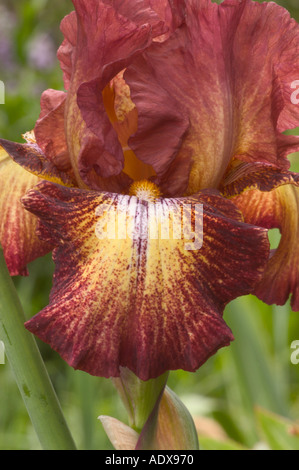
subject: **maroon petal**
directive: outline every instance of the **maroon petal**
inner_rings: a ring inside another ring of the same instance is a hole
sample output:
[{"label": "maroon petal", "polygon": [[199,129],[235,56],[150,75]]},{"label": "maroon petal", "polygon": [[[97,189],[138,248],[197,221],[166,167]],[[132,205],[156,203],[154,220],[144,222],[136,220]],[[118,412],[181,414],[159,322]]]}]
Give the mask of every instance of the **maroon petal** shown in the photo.
[{"label": "maroon petal", "polygon": [[284,305],[292,293],[291,304],[293,311],[299,311],[299,249],[298,245],[299,233],[299,175],[297,175],[297,180],[290,184],[277,185],[275,179],[273,179],[273,189],[269,192],[270,177],[268,181],[268,191],[250,190],[245,192],[239,196],[233,198],[234,203],[240,208],[247,222],[265,227],[269,229],[274,228],[278,228],[281,233],[281,239],[278,248],[272,251],[266,270],[261,280],[257,285],[254,292],[260,299],[269,304]]},{"label": "maroon petal", "polygon": [[13,160],[26,170],[39,178],[54,182],[69,187],[77,186],[72,171],[62,171],[52,162],[46,157],[36,143],[32,142],[32,141],[25,144],[17,143],[2,139],[0,139],[0,144],[10,156]]},{"label": "maroon petal", "polygon": [[[190,0],[179,2],[185,11],[184,22],[165,42],[153,44],[128,67],[125,76],[131,90],[131,96],[138,109],[139,126],[136,134],[130,139],[129,144],[139,159],[153,166],[158,175],[156,182],[161,185],[164,195],[195,194],[199,189],[218,186],[231,159],[237,156],[247,162],[263,162],[275,165],[282,169],[288,169],[287,154],[299,148],[299,138],[281,134],[287,129],[297,127],[299,122],[299,106],[292,99],[294,81],[298,80],[299,66],[299,27],[286,10],[272,2],[262,4],[248,0],[227,0],[218,5],[208,0]],[[176,116],[180,116],[179,124]]]},{"label": "maroon petal", "polygon": [[[98,376],[119,376],[121,366],[127,367],[144,381],[158,376],[167,370],[180,369],[194,371],[222,346],[228,345],[233,338],[222,317],[224,306],[233,298],[250,292],[261,277],[268,257],[269,246],[265,230],[239,222],[241,215],[234,205],[215,193],[201,193],[196,198],[182,199],[158,199],[154,205],[134,197],[65,188],[44,182],[34,191],[30,191],[23,200],[26,208],[41,218],[40,232],[45,239],[55,244],[54,258],[56,269],[49,306],[26,323],[27,328],[53,347],[72,366]],[[203,204],[203,219],[204,235],[202,249],[186,249],[186,240],[157,237],[144,237],[145,230],[157,223],[157,214],[163,214],[173,207],[181,212],[185,205]],[[131,236],[118,237],[100,237],[102,225],[115,217],[116,208],[132,229]]]},{"label": "maroon petal", "polygon": [[244,163],[235,161],[234,163],[221,183],[221,190],[225,197],[229,197],[230,198],[239,195],[245,191],[251,190],[270,191],[280,186],[287,184],[292,184],[299,185],[299,174],[281,169],[272,165],[258,162],[259,163]]},{"label": "maroon petal", "polygon": [[68,152],[64,126],[65,105],[66,97],[66,93],[64,92],[49,89],[42,94],[41,101],[41,111],[39,119],[36,123],[34,131],[37,143],[47,158],[51,161],[61,170],[71,170],[71,163]]},{"label": "maroon petal", "polygon": [[[77,38],[71,59],[68,54],[68,62],[73,64],[66,108],[66,135],[71,158],[76,177],[80,187],[91,187],[95,189],[103,189],[103,179],[113,177],[119,180],[120,192],[124,189],[121,185],[124,177],[121,173],[124,166],[124,157],[122,147],[118,139],[118,135],[109,119],[105,109],[102,93],[108,82],[131,61],[133,57],[150,44],[152,40],[152,32],[150,23],[139,25],[121,15],[112,5],[108,5],[99,0],[79,1],[74,0],[76,12],[77,30]],[[68,32],[75,32],[75,26],[70,28],[69,21],[75,21],[73,17],[69,17],[64,26]],[[68,45],[73,41],[73,37],[66,40]]]},{"label": "maroon petal", "polygon": [[59,49],[57,54],[63,74],[65,89],[68,90],[69,88],[71,77],[75,62],[75,55],[77,39],[78,30],[77,19],[76,13],[73,11],[63,19],[61,23],[60,28],[64,36],[64,39]]}]

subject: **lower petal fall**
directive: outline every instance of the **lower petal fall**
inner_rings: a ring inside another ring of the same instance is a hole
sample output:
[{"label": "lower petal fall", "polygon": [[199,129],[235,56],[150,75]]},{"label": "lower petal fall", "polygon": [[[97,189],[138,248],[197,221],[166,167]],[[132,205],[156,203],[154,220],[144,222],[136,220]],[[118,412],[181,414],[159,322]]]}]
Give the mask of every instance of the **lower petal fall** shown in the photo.
[{"label": "lower petal fall", "polygon": [[[130,196],[71,189],[45,182],[27,194],[23,201],[26,208],[41,218],[40,233],[43,238],[55,244],[54,257],[56,268],[49,305],[25,324],[27,329],[49,344],[73,367],[97,376],[119,376],[119,366],[127,367],[143,380],[157,377],[167,370],[180,369],[194,371],[220,348],[229,344],[234,337],[222,317],[224,306],[234,298],[251,292],[262,275],[270,251],[266,230],[242,223],[240,213],[233,204],[216,193],[201,193],[195,197],[180,199],[159,199],[152,203]],[[188,244],[183,237],[176,239],[171,229],[168,237],[154,231],[159,216],[167,220],[174,209],[176,215],[189,212],[196,233],[196,209],[203,204],[203,242],[200,249],[192,248],[192,233]],[[123,232],[127,224],[128,233]]]},{"label": "lower petal fall", "polygon": [[26,265],[35,259],[44,255],[50,251],[51,245],[41,241],[36,234],[36,227],[39,220],[23,208],[20,200],[27,190],[35,186],[39,181],[38,177],[31,174],[24,170],[12,160],[6,152],[0,146],[0,183],[1,187],[0,200],[0,210],[1,214],[0,227],[0,239],[4,254],[7,266],[11,275],[28,275]]}]

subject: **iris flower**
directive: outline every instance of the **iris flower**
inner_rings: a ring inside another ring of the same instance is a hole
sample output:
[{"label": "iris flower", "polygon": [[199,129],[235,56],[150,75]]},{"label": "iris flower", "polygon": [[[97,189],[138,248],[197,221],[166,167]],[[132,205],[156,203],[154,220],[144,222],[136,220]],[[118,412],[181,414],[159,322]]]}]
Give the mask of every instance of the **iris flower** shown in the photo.
[{"label": "iris flower", "polygon": [[[262,4],[249,0],[226,0],[220,5],[204,0],[73,0],[75,10],[63,19],[61,24],[64,40],[58,51],[66,91],[45,90],[41,98],[41,113],[33,131],[24,135],[25,144],[1,140],[0,161],[1,241],[11,275],[26,274],[28,263],[52,250],[56,267],[49,304],[25,324],[27,329],[49,344],[73,367],[97,376],[118,377],[121,367],[127,367],[143,380],[154,378],[168,370],[181,369],[194,371],[219,349],[232,341],[233,335],[223,318],[224,307],[233,299],[251,292],[267,303],[284,304],[292,293],[292,308],[299,311],[299,262],[298,233],[299,177],[289,170],[288,154],[299,150],[299,137],[284,134],[299,125],[299,107],[296,103],[296,82],[299,78],[299,27],[286,10],[272,2]],[[202,224],[203,234],[202,247],[187,250],[184,238],[143,237],[144,231],[157,222],[158,215],[176,207],[179,213],[189,206],[191,224],[196,223],[196,204],[203,208]],[[96,228],[104,218],[102,207],[117,211],[125,222],[130,214],[134,237],[98,237]],[[277,250],[269,252],[268,230],[272,228],[280,228],[281,240]]]}]

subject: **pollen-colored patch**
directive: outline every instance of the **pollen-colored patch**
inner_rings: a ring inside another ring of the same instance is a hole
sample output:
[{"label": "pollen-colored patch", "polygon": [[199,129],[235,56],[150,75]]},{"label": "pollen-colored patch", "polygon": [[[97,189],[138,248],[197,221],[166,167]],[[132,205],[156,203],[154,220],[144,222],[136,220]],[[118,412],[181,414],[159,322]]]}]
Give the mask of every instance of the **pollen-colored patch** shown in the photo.
[{"label": "pollen-colored patch", "polygon": [[112,81],[115,94],[114,107],[117,119],[122,122],[124,121],[128,113],[133,110],[135,106],[131,99],[129,86],[124,82],[123,75],[124,71],[121,71]]},{"label": "pollen-colored patch", "polygon": [[117,134],[118,139],[122,147],[124,159],[124,165],[123,172],[133,180],[139,180],[143,178],[148,178],[155,175],[153,168],[140,160],[136,156],[129,146],[128,143],[129,138],[137,131],[138,125],[138,115],[137,110],[130,97],[130,90],[123,77],[123,71],[121,71],[104,89],[102,93],[105,110],[113,127]]},{"label": "pollen-colored patch", "polygon": [[70,189],[44,182],[37,189],[29,192],[23,200],[25,207],[40,218],[40,236],[55,244],[54,256],[56,270],[49,306],[26,323],[26,327],[52,346],[72,366],[100,376],[119,376],[119,366],[127,367],[144,380],[158,376],[167,370],[180,369],[194,371],[222,346],[228,345],[233,338],[222,317],[223,307],[233,298],[250,292],[261,275],[268,257],[269,246],[265,230],[241,223],[242,216],[235,206],[217,193],[200,193],[197,197],[181,199],[156,199],[155,203],[131,196]]},{"label": "pollen-colored patch", "polygon": [[22,134],[22,137],[27,143],[36,144],[36,139],[35,135],[34,130],[30,130],[32,131],[27,131],[26,133]]}]

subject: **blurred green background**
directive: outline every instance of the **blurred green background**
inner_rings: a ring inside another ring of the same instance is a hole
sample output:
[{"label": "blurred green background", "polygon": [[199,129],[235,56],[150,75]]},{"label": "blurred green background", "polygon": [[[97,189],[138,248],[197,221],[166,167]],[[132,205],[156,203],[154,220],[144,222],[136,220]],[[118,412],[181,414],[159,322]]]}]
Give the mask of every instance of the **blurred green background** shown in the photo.
[{"label": "blurred green background", "polygon": [[[199,430],[201,447],[206,449],[271,448],[299,448],[298,428],[294,427],[294,423],[299,423],[299,365],[293,365],[290,360],[292,340],[299,340],[299,313],[292,312],[288,304],[282,307],[269,307],[250,295],[231,303],[225,311],[224,318],[233,331],[236,339],[230,347],[221,350],[194,374],[178,371],[170,374],[169,384],[191,411]],[[39,100],[41,92],[48,88],[63,89],[62,77],[56,57],[56,51],[63,38],[58,27],[61,19],[72,9],[71,1],[49,0],[0,0],[0,79],[6,84],[6,104],[0,106],[0,137],[22,142],[21,134],[32,128],[39,114]],[[38,344],[57,393],[67,421],[79,449],[108,449],[112,448],[97,417],[101,414],[111,415],[126,422],[126,414],[110,380],[92,377],[82,372],[71,369],[49,347],[38,340]],[[0,366],[0,449],[41,449],[29,419],[8,363]],[[47,305],[54,266],[50,255],[29,265],[30,278],[14,278],[27,318],[32,316]],[[299,22],[299,0],[276,2],[287,8]],[[273,232],[273,244],[277,235]],[[295,162],[293,168],[299,169]]]}]

